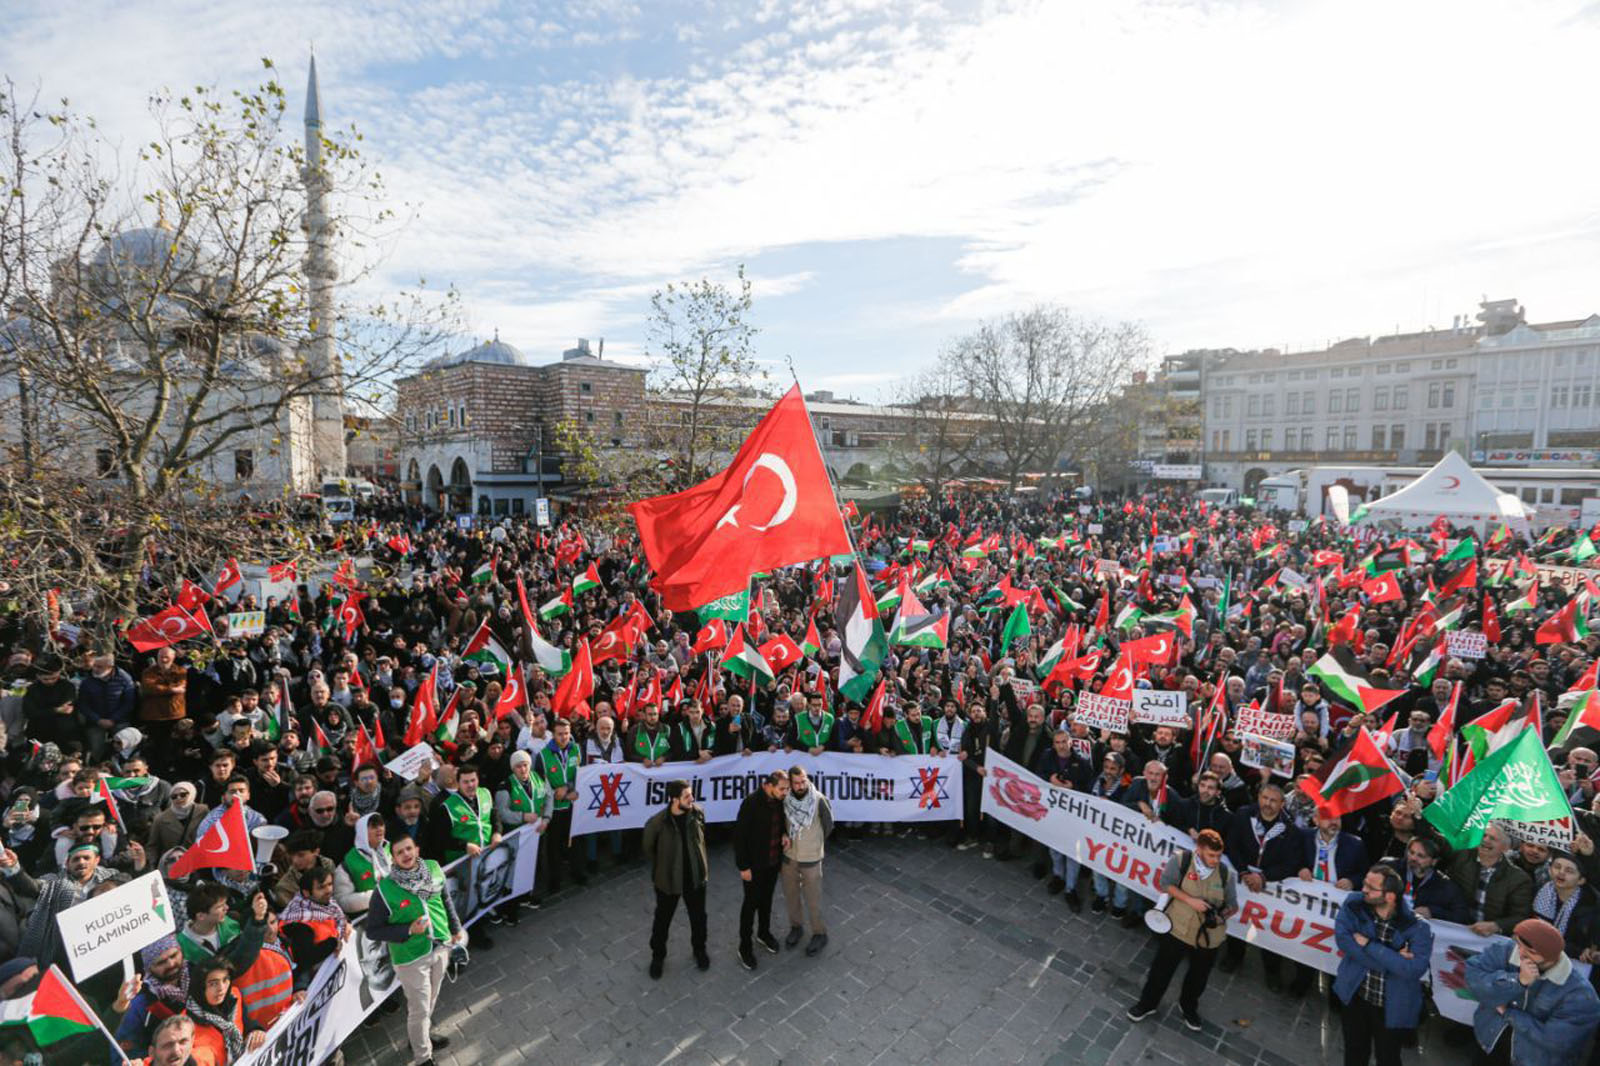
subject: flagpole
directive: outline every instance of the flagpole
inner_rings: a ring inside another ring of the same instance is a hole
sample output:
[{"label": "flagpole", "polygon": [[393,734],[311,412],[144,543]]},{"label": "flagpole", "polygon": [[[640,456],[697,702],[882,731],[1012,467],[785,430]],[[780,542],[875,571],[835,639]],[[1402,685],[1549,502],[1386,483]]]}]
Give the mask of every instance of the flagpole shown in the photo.
[{"label": "flagpole", "polygon": [[83,998],[75,987],[65,976],[56,964],[52,963],[48,972],[53,974],[81,1010],[88,1016],[107,1039],[124,1064],[131,1064],[129,1057],[96,1012]]}]

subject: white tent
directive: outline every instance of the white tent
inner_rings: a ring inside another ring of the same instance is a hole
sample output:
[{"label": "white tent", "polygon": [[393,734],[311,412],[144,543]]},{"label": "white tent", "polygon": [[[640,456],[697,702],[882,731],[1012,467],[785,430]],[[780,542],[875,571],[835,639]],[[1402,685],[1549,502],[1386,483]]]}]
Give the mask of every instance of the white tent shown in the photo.
[{"label": "white tent", "polygon": [[1457,452],[1447,452],[1435,466],[1396,492],[1368,504],[1364,518],[1368,521],[1392,520],[1407,528],[1425,528],[1442,514],[1455,526],[1471,526],[1483,533],[1502,521],[1515,531],[1527,533],[1532,513],[1516,495],[1502,492],[1482,477]]}]

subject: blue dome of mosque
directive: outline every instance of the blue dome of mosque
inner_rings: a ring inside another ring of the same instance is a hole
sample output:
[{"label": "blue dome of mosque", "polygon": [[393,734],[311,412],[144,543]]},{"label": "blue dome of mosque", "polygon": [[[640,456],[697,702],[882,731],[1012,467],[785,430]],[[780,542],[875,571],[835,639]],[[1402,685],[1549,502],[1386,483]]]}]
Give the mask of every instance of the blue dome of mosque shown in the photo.
[{"label": "blue dome of mosque", "polygon": [[483,342],[460,353],[444,355],[433,361],[430,365],[437,368],[449,367],[468,363],[483,363],[503,365],[523,366],[527,365],[527,358],[517,347],[500,339],[497,333],[492,340]]}]

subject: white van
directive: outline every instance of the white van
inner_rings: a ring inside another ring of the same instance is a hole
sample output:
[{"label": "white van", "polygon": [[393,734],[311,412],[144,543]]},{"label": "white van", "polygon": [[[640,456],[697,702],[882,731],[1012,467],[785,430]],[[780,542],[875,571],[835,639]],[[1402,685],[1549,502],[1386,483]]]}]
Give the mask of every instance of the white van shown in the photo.
[{"label": "white van", "polygon": [[1229,510],[1236,509],[1239,505],[1240,496],[1237,490],[1229,488],[1211,488],[1202,490],[1197,493],[1197,498],[1211,507],[1220,510]]},{"label": "white van", "polygon": [[356,502],[353,498],[346,496],[325,496],[322,501],[323,513],[329,523],[336,525],[356,520]]}]

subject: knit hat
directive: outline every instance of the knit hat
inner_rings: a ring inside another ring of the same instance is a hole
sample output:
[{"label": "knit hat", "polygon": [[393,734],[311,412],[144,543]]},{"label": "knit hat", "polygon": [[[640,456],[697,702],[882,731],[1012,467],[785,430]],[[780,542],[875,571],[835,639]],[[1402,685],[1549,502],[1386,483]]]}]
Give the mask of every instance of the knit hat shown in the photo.
[{"label": "knit hat", "polygon": [[148,970],[154,961],[170,950],[179,947],[175,934],[168,934],[141,949],[141,957],[144,967]]},{"label": "knit hat", "polygon": [[522,765],[532,766],[532,756],[528,751],[520,749],[513,752],[509,758],[509,763],[512,768]]},{"label": "knit hat", "polygon": [[1516,939],[1526,945],[1546,960],[1554,960],[1560,957],[1564,951],[1565,943],[1563,935],[1554,925],[1542,919],[1531,917],[1520,922],[1514,927],[1513,934]]}]

